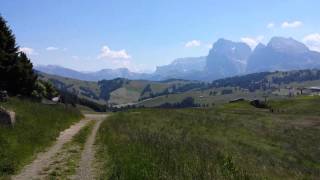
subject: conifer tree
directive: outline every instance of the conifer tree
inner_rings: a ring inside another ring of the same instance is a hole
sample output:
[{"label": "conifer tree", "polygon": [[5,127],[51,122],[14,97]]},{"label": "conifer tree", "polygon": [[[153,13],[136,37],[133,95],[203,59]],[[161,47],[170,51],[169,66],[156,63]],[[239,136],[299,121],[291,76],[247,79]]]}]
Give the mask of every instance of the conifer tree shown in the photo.
[{"label": "conifer tree", "polygon": [[19,52],[16,43],[15,37],[10,28],[8,27],[6,22],[3,17],[0,16],[0,90],[7,90],[11,95],[15,95],[19,94],[24,95],[30,95],[34,89],[35,84],[37,77],[33,70],[33,66],[31,62],[28,58],[25,53]]}]

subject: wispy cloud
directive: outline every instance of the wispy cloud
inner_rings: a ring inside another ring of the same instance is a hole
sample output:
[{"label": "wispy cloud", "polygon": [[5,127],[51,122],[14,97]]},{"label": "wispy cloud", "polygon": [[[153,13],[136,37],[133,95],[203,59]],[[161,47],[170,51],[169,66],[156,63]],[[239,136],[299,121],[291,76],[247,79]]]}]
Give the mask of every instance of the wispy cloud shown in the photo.
[{"label": "wispy cloud", "polygon": [[22,47],[18,49],[20,50],[18,51],[26,53],[28,55],[38,55],[38,54],[34,49],[27,47]]},{"label": "wispy cloud", "polygon": [[275,23],[271,22],[267,24],[267,28],[269,29],[273,29],[275,27]]},{"label": "wispy cloud", "polygon": [[284,28],[297,28],[302,26],[304,24],[300,21],[294,21],[290,22],[286,21],[282,23],[281,27]]},{"label": "wispy cloud", "polygon": [[101,51],[99,55],[98,54],[98,59],[130,59],[131,57],[126,51],[125,49],[120,50],[118,51],[112,50],[107,46],[103,46],[101,49]]},{"label": "wispy cloud", "polygon": [[59,50],[59,48],[57,47],[49,46],[51,47],[47,47],[46,50],[48,51],[52,51]]},{"label": "wispy cloud", "polygon": [[255,37],[243,37],[242,36],[241,41],[247,44],[253,49],[264,39],[264,36],[259,36]]},{"label": "wispy cloud", "polygon": [[192,47],[197,47],[201,45],[201,41],[197,40],[192,40],[190,41],[186,43],[185,42],[185,47],[189,48]]},{"label": "wispy cloud", "polygon": [[306,36],[303,38],[303,42],[312,50],[320,52],[320,34],[318,33],[312,33],[314,34],[310,34]]}]

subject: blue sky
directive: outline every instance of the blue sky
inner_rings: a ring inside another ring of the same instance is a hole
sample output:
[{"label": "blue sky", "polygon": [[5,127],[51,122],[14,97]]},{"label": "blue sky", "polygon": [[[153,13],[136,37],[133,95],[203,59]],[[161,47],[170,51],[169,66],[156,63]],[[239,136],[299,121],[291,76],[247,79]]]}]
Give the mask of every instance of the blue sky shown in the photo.
[{"label": "blue sky", "polygon": [[19,45],[23,51],[28,53],[34,64],[39,65],[55,64],[83,71],[93,71],[105,68],[127,67],[134,71],[151,71],[158,65],[169,64],[174,58],[207,55],[211,45],[219,38],[224,38],[236,41],[243,41],[253,46],[259,42],[267,43],[272,36],[292,37],[307,44],[313,49],[320,51],[320,15],[319,10],[320,0],[222,0],[114,0],[30,0],[26,1],[16,0],[1,0],[0,12],[8,22],[15,34]]}]

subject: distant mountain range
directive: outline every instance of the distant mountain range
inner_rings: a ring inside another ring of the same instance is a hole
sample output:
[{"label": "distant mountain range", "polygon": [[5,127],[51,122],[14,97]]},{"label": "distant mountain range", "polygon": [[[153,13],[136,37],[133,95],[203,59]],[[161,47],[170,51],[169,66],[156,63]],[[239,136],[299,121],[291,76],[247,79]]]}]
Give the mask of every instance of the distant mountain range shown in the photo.
[{"label": "distant mountain range", "polygon": [[197,77],[193,76],[196,74],[201,74],[206,65],[206,57],[193,57],[191,58],[182,58],[174,60],[171,64],[163,66],[158,66],[154,73],[138,73],[129,71],[127,68],[109,69],[104,69],[99,71],[93,72],[82,72],[59,66],[54,65],[40,66],[35,66],[35,70],[49,74],[61,76],[76,79],[88,81],[97,81],[105,79],[105,80],[109,80],[117,78],[124,78],[134,80],[151,80],[158,81],[170,79],[176,79],[197,80],[201,80],[201,78],[197,76]]},{"label": "distant mountain range", "polygon": [[260,44],[252,51],[247,44],[240,42],[235,42],[224,39],[220,39],[214,43],[212,48],[209,52],[208,56],[198,57],[182,58],[174,60],[171,64],[163,66],[158,66],[154,73],[140,73],[130,72],[127,68],[113,69],[105,69],[95,72],[81,72],[70,69],[52,65],[46,66],[36,66],[35,69],[42,72],[81,80],[96,81],[104,79],[108,80],[118,78],[125,78],[135,80],[139,79],[152,80],[181,79],[192,80],[200,80],[209,81],[217,79],[256,72],[260,72],[282,70],[294,70],[316,68],[320,68],[320,52],[311,51],[306,45],[291,38],[273,37],[267,45]]},{"label": "distant mountain range", "polygon": [[129,71],[127,68],[111,69],[104,69],[99,71],[93,72],[82,72],[59,66],[53,65],[48,65],[46,66],[36,66],[35,69],[41,72],[54,75],[76,79],[88,81],[97,81],[105,79],[105,80],[109,80],[117,78],[123,78],[136,80],[137,79],[150,79],[151,75],[152,74],[141,73],[137,73]]}]

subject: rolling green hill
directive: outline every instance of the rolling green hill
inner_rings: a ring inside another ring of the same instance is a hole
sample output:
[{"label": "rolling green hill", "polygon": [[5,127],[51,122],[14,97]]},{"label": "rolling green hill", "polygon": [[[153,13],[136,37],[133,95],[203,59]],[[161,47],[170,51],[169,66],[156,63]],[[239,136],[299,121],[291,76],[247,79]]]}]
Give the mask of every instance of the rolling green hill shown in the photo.
[{"label": "rolling green hill", "polygon": [[269,72],[257,73],[216,80],[210,83],[206,83],[197,81],[173,80],[161,81],[131,80],[118,78],[113,80],[103,80],[98,82],[84,81],[67,78],[41,73],[39,75],[41,79],[51,81],[57,89],[67,91],[80,97],[100,104],[106,104],[106,101],[109,105],[118,106],[132,104],[149,107],[158,106],[166,102],[173,103],[178,102],[187,97],[193,97],[197,103],[206,106],[211,106],[215,104],[222,104],[238,98],[253,99],[264,99],[266,96],[270,99],[278,99],[287,98],[290,93],[296,94],[300,92],[299,88],[303,88],[307,87],[320,85],[320,70],[302,70],[283,72]]},{"label": "rolling green hill", "polygon": [[62,77],[54,75],[51,75],[43,73],[38,72],[38,75],[40,79],[48,81],[52,83],[57,89],[61,90],[65,90],[74,94],[80,97],[89,99],[90,100],[95,102],[102,103],[104,102],[103,99],[99,99],[100,89],[96,82],[86,81],[79,80]]},{"label": "rolling green hill", "polygon": [[43,80],[50,81],[55,87],[61,91],[66,91],[76,95],[81,98],[85,98],[86,99],[100,104],[104,104],[107,102],[110,104],[115,105],[131,103],[135,103],[142,99],[150,98],[161,95],[170,91],[173,91],[191,83],[196,83],[192,81],[179,80],[157,81],[135,80],[130,80],[119,78],[112,80],[103,80],[98,82],[88,81],[84,81],[62,77],[38,72],[39,78]]}]

